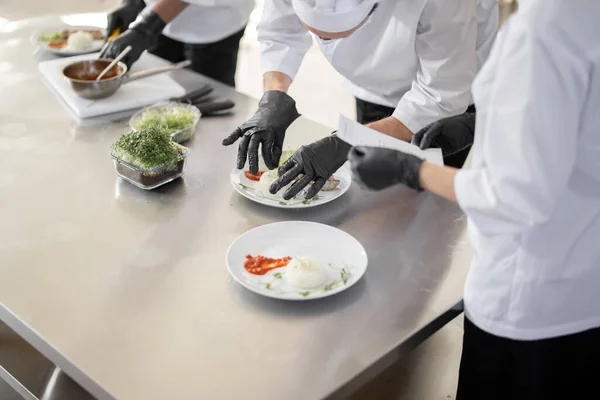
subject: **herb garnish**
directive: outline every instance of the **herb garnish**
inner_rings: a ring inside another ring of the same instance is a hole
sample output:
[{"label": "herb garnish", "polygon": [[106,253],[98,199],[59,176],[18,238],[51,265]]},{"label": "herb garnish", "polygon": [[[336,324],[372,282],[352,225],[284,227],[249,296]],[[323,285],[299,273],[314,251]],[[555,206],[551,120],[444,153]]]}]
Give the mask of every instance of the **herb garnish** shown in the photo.
[{"label": "herb garnish", "polygon": [[123,161],[130,163],[138,167],[145,168],[152,168],[164,164],[168,166],[173,165],[184,158],[176,144],[171,141],[170,132],[163,127],[157,125],[153,125],[148,127],[122,135],[113,145],[113,149]]},{"label": "herb garnish", "polygon": [[168,104],[166,106],[154,109],[146,109],[134,123],[134,128],[140,130],[155,125],[161,125],[172,134],[186,128],[192,126],[197,115],[190,106],[175,104]]},{"label": "herb garnish", "polygon": [[346,284],[350,276],[350,273],[345,269],[347,268],[343,268],[340,272],[341,278],[344,284]]}]

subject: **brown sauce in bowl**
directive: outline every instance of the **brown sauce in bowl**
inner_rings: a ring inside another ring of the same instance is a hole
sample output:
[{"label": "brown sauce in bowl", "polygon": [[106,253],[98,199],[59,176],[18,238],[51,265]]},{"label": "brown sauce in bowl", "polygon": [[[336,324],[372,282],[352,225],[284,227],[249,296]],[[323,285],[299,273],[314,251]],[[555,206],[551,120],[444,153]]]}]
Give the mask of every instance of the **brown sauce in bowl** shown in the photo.
[{"label": "brown sauce in bowl", "polygon": [[[119,67],[115,66],[105,73],[100,80],[101,81],[113,78],[121,74],[122,71]],[[75,79],[87,81],[95,81],[100,74],[101,73],[90,73],[88,74],[84,74],[80,75],[76,78]]]},{"label": "brown sauce in bowl", "polygon": [[[110,61],[98,60],[94,62],[78,62],[68,66],[63,71],[64,75],[70,79],[82,81],[95,81],[102,71],[107,67]],[[110,70],[105,73],[101,79],[103,81],[117,77],[123,74],[123,68],[115,64]]]}]

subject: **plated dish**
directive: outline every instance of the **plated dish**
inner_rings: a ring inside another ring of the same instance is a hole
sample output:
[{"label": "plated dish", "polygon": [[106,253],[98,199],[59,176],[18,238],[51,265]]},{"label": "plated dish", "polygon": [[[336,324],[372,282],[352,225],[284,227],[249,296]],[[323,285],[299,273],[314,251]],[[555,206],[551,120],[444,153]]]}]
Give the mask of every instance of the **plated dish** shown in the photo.
[{"label": "plated dish", "polygon": [[264,225],[249,231],[235,240],[228,250],[226,257],[227,268],[232,277],[243,286],[256,293],[269,297],[287,300],[308,300],[330,296],[350,288],[365,274],[368,262],[366,251],[360,243],[350,235],[336,228],[323,224],[299,221],[292,221]]},{"label": "plated dish", "polygon": [[70,56],[95,52],[99,51],[103,46],[105,39],[105,30],[95,27],[63,27],[59,28],[46,30],[36,33],[32,38],[33,42],[42,49],[57,55],[66,56]]},{"label": "plated dish", "polygon": [[[317,195],[307,201],[304,197],[308,186],[293,198],[289,200],[284,200],[282,196],[286,190],[293,182],[288,186],[281,189],[278,193],[274,195],[269,192],[268,188],[278,177],[277,169],[268,170],[261,161],[258,175],[252,175],[249,170],[239,170],[235,167],[230,174],[230,180],[235,190],[243,196],[258,203],[269,206],[279,208],[309,208],[328,203],[340,197],[349,189],[351,182],[351,174],[348,166],[343,166],[330,177],[324,187]],[[286,150],[281,158],[280,165],[292,155],[295,150]]]}]

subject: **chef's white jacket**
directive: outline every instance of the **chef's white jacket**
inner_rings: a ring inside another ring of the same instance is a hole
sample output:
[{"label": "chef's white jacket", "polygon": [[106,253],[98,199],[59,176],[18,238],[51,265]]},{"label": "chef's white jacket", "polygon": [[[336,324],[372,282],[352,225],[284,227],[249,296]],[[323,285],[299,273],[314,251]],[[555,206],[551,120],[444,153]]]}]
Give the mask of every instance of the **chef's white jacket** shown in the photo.
[{"label": "chef's white jacket", "polygon": [[[250,14],[254,7],[254,0],[183,0],[189,4],[178,16],[165,27],[163,34],[172,39],[191,44],[200,44],[213,43],[223,39],[241,30],[247,25]],[[144,0],[148,6],[152,6],[159,0]]]},{"label": "chef's white jacket", "polygon": [[465,311],[468,318],[480,328],[495,335],[522,340],[542,339],[570,334],[600,326],[600,23],[600,1],[529,0],[503,28],[488,61],[475,81],[473,90],[477,113],[472,169],[459,171],[455,181],[455,191],[459,204],[469,218],[469,230],[474,256],[465,289]]},{"label": "chef's white jacket", "polygon": [[[380,0],[377,8],[366,24],[347,38],[327,41],[316,38],[322,51],[334,68],[345,77],[354,95],[363,100],[395,108],[394,116],[402,122],[413,132],[436,120],[464,112],[471,101],[471,84],[492,46],[498,28],[498,8],[496,0]],[[263,72],[278,71],[294,78],[305,54],[312,44],[311,36],[295,14],[290,0],[266,0],[261,22],[258,28],[258,38],[261,45],[261,59]]]}]

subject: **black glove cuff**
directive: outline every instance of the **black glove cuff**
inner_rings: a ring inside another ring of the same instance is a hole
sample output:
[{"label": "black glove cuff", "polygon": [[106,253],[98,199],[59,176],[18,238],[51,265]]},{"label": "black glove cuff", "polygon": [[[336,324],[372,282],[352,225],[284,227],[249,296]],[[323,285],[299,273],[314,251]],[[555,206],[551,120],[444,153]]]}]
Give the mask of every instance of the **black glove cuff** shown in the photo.
[{"label": "black glove cuff", "polygon": [[279,106],[277,107],[285,110],[292,109],[299,115],[296,109],[296,104],[294,99],[286,93],[278,90],[270,90],[265,92],[259,102],[259,107],[264,106],[270,103],[274,103]]},{"label": "black glove cuff", "polygon": [[151,38],[157,38],[165,28],[166,24],[159,15],[155,13],[152,9],[147,9],[139,15],[138,20],[132,24],[131,28],[142,35]]},{"label": "black glove cuff", "polygon": [[[283,119],[287,126],[291,125],[300,115],[297,110],[295,100],[286,93],[278,90],[270,90],[265,92],[259,102],[258,109],[265,109],[274,108],[277,112],[278,117]],[[286,116],[288,120],[285,120]]]},{"label": "black glove cuff", "polygon": [[269,90],[265,91],[259,103],[268,102],[277,102],[283,104],[291,105],[295,107],[295,100],[285,92],[277,90]]},{"label": "black glove cuff", "polygon": [[337,135],[337,131],[334,131],[330,137],[332,141],[335,146],[336,161],[336,165],[342,165],[346,162],[348,158],[348,154],[352,148],[350,144],[341,139]]},{"label": "black glove cuff", "polygon": [[423,190],[420,184],[420,169],[424,161],[424,160],[418,157],[411,155],[406,155],[414,160],[406,163],[406,169],[402,169],[405,171],[404,181],[407,186],[415,190],[419,191],[423,191]]}]

